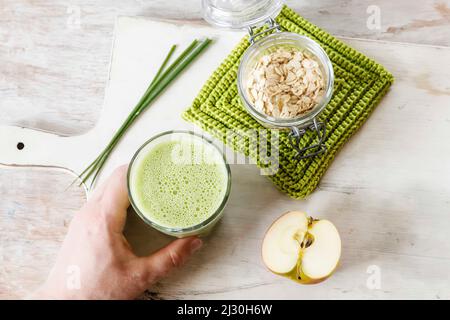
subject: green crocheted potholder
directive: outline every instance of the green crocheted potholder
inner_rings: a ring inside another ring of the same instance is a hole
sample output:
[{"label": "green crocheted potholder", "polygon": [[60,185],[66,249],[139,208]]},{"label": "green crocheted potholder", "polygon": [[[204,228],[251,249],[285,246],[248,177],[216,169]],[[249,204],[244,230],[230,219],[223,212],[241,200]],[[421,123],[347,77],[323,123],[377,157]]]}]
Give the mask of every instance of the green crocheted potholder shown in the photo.
[{"label": "green crocheted potholder", "polygon": [[[304,198],[314,190],[338,151],[351,136],[364,122],[393,82],[393,76],[380,65],[309,22],[285,6],[276,20],[283,30],[305,35],[319,43],[332,61],[335,75],[334,93],[331,100],[319,116],[319,121],[326,121],[327,136],[325,142],[328,151],[324,154],[308,159],[296,160],[296,151],[289,145],[288,131],[279,132],[279,168],[276,174],[268,176],[280,190],[295,198]],[[229,130],[233,130],[239,135],[249,129],[259,130],[264,127],[247,113],[242,105],[238,92],[236,79],[240,59],[249,45],[248,37],[244,37],[206,83],[190,108],[182,114],[185,119],[195,123],[237,151],[253,158],[260,168],[264,166],[258,157],[259,153],[247,139],[229,139]],[[315,143],[314,134],[308,131],[300,141],[300,146],[307,146]]]}]

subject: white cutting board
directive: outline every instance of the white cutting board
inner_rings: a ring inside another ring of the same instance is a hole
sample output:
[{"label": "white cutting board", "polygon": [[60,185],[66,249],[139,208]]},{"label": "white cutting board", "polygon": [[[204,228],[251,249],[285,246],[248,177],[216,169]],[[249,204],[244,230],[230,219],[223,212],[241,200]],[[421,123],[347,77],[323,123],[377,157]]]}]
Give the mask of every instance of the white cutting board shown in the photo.
[{"label": "white cutting board", "polygon": [[[355,135],[338,156],[313,195],[305,201],[295,201],[278,192],[266,178],[262,177],[253,165],[232,165],[233,184],[231,196],[224,217],[200,253],[193,258],[188,266],[152,288],[151,297],[174,298],[225,298],[279,299],[300,298],[450,298],[449,285],[442,279],[447,279],[450,268],[450,244],[445,236],[450,229],[448,196],[450,192],[450,145],[445,140],[450,134],[450,88],[450,48],[352,39],[344,39],[349,44],[385,65],[396,76],[396,82],[359,133]],[[207,36],[216,40],[140,118],[117,147],[107,164],[101,178],[109,174],[117,165],[128,162],[135,151],[143,142],[158,132],[174,129],[196,129],[192,125],[183,121],[180,115],[191,103],[207,78],[244,34],[195,25],[177,25],[138,18],[120,17],[117,21],[110,73],[102,115],[96,127],[84,135],[68,137],[17,127],[0,126],[0,163],[10,165],[35,165],[61,167],[78,173],[96,156],[128,114],[148,85],[171,45],[177,43],[182,51],[194,38]],[[286,210],[305,210],[315,217],[331,219],[340,230],[343,242],[343,253],[341,266],[333,277],[320,285],[304,287],[267,272],[260,261],[260,245],[263,234],[274,218]],[[130,214],[126,231],[127,237],[139,253],[146,253],[171,240],[141,223],[135,215]],[[381,272],[381,288],[366,286],[370,275],[377,267]],[[18,141],[25,144],[23,151],[16,148]]]},{"label": "white cutting board", "polygon": [[[4,164],[52,166],[66,168],[75,173],[80,173],[99,153],[107,143],[145,91],[173,43],[178,45],[175,57],[195,39],[210,37],[215,41],[180,77],[139,119],[128,132],[106,164],[99,180],[107,176],[118,165],[129,161],[137,148],[153,135],[162,131],[176,129],[193,129],[194,127],[181,119],[180,115],[191,103],[211,73],[220,63],[241,37],[242,33],[229,32],[202,26],[182,26],[136,18],[120,17],[117,21],[109,77],[102,114],[98,123],[90,132],[79,136],[61,137],[53,134],[22,128],[7,126],[0,127],[0,163]],[[26,146],[21,150],[17,149],[17,142],[21,142]]]}]

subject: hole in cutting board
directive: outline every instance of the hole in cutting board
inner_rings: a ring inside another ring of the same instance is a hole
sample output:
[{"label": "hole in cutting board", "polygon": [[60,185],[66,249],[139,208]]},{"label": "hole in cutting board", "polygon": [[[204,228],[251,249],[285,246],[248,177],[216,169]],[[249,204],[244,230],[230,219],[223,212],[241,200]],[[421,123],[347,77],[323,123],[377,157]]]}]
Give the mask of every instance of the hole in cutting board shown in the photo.
[{"label": "hole in cutting board", "polygon": [[18,142],[17,145],[17,149],[19,150],[23,150],[25,146],[23,142]]}]

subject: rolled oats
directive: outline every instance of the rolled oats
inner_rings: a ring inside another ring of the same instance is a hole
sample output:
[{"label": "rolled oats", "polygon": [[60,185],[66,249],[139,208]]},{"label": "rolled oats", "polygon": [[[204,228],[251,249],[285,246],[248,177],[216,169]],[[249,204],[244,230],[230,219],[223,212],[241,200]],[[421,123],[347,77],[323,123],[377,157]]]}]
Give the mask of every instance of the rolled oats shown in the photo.
[{"label": "rolled oats", "polygon": [[314,108],[322,97],[324,93],[324,80],[318,62],[311,57],[308,53],[292,48],[279,48],[275,51],[267,54],[263,56],[258,60],[254,69],[250,72],[247,84],[247,94],[251,102],[255,109],[269,116],[280,118],[294,118],[306,113]]}]

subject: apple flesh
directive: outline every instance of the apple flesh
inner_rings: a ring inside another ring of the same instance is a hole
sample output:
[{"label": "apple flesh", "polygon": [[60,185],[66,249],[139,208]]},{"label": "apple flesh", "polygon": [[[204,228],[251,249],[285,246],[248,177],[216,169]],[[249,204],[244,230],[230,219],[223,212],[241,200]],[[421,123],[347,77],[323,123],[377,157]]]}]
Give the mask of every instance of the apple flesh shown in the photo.
[{"label": "apple flesh", "polygon": [[292,211],[286,213],[276,220],[267,231],[263,241],[262,250],[262,258],[264,263],[268,269],[277,274],[282,275],[300,283],[307,284],[316,283],[324,280],[330,276],[337,267],[341,253],[341,242],[339,234],[335,226],[329,220],[316,220],[299,211]]}]

